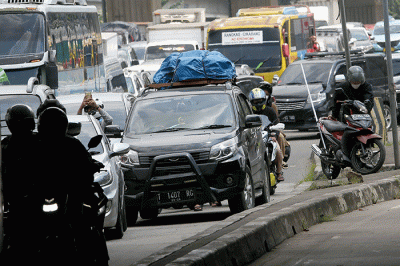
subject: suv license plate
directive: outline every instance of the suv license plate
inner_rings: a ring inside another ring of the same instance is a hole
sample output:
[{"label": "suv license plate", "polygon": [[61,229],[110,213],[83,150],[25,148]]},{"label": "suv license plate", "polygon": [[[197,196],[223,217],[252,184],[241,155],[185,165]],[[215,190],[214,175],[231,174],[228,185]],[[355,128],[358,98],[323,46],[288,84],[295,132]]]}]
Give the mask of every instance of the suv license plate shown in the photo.
[{"label": "suv license plate", "polygon": [[193,189],[183,189],[185,190],[180,190],[164,192],[157,194],[157,196],[159,203],[167,203],[183,201],[187,200],[191,200],[195,199],[195,190]]}]

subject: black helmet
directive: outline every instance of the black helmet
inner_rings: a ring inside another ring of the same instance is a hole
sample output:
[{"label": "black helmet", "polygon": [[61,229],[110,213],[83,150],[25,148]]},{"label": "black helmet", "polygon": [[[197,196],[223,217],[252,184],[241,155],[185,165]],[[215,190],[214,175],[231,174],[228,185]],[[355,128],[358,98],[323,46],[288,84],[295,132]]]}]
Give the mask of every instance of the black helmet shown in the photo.
[{"label": "black helmet", "polygon": [[35,119],[34,121],[35,116],[33,111],[32,108],[27,105],[23,104],[17,104],[7,109],[7,112],[5,116],[6,123],[9,129],[12,134],[27,133],[32,132],[35,128]]},{"label": "black helmet", "polygon": [[352,66],[348,69],[347,74],[348,80],[350,83],[354,83],[363,84],[365,81],[365,77],[363,69],[359,66]]},{"label": "black helmet", "polygon": [[68,125],[68,119],[65,112],[61,109],[57,107],[48,107],[40,114],[38,122],[38,133],[48,138],[61,137],[65,136],[67,131]]},{"label": "black helmet", "polygon": [[66,108],[56,99],[46,99],[38,108],[36,114],[37,117],[39,117],[42,112],[46,109],[50,107],[57,107],[64,111],[66,114]]},{"label": "black helmet", "polygon": [[265,91],[268,91],[270,96],[271,95],[272,95],[273,88],[269,82],[263,81],[261,83],[260,81],[259,88],[260,88]]}]

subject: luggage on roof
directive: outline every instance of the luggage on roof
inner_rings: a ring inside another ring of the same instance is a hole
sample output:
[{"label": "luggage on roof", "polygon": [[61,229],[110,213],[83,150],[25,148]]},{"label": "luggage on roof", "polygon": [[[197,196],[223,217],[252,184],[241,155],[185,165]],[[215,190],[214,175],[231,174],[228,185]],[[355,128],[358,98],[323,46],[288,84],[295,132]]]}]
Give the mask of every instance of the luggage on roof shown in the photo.
[{"label": "luggage on roof", "polygon": [[192,81],[198,81],[203,80],[210,84],[210,80],[231,80],[236,77],[235,65],[231,61],[218,51],[196,50],[180,53],[173,53],[163,61],[159,70],[155,74],[153,78],[154,83],[159,84]]}]

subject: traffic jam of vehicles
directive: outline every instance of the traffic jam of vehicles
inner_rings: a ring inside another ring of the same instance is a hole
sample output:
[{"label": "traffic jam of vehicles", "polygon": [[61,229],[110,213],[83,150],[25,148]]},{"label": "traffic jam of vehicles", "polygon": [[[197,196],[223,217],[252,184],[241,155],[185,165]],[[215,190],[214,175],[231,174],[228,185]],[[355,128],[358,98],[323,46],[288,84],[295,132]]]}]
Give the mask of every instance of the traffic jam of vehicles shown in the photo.
[{"label": "traffic jam of vehicles", "polygon": [[[329,8],[291,5],[250,7],[237,10],[236,16],[209,17],[206,8],[167,8],[152,10],[152,22],[142,31],[143,22],[99,21],[98,8],[86,0],[36,0],[18,1],[0,0],[0,105],[2,152],[0,186],[0,265],[21,265],[38,260],[45,265],[70,265],[78,259],[88,265],[127,265],[135,264],[155,252],[201,232],[227,218],[267,207],[288,197],[303,180],[309,168],[310,153],[320,164],[325,178],[332,181],[347,167],[362,175],[379,172],[387,155],[381,132],[392,128],[384,46],[381,22],[377,22],[376,33],[363,25],[348,23],[348,33],[345,39],[339,20],[334,23]],[[383,115],[383,129],[376,125],[374,97],[379,97]],[[351,68],[346,65],[345,46],[350,48]],[[394,53],[393,64],[396,81],[399,60]],[[185,224],[199,227],[184,235]],[[149,241],[158,234],[158,243],[152,247]],[[393,52],[400,48],[393,41]],[[146,233],[141,241],[139,230]],[[181,236],[175,227],[182,226]],[[393,18],[393,35],[397,26]]]}]

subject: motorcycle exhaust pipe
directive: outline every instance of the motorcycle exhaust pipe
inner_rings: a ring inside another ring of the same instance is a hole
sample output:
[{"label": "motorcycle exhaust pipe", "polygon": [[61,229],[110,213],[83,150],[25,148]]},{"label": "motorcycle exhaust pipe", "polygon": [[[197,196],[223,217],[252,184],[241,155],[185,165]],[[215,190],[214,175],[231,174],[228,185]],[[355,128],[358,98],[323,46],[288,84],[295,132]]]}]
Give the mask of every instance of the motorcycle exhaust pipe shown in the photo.
[{"label": "motorcycle exhaust pipe", "polygon": [[317,144],[312,144],[311,147],[312,150],[316,156],[320,157],[322,153],[321,149],[319,148]]}]

